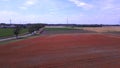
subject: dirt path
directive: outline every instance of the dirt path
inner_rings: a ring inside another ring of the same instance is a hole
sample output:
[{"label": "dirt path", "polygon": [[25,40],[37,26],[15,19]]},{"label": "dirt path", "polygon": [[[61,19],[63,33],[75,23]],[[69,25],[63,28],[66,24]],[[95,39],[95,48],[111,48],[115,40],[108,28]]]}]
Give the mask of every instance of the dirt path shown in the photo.
[{"label": "dirt path", "polygon": [[57,34],[55,35],[48,35],[42,36],[35,38],[28,39],[11,43],[7,44],[4,44],[4,46],[1,45],[0,48],[0,68],[119,68],[120,66],[120,37],[112,36],[101,34]]}]

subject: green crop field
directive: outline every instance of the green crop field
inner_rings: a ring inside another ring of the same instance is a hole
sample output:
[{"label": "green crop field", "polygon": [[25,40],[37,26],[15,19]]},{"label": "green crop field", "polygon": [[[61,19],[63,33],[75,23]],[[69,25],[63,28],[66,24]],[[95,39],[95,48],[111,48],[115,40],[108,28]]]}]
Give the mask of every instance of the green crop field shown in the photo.
[{"label": "green crop field", "polygon": [[66,30],[76,30],[72,28],[45,28],[45,30],[51,31],[55,31]]},{"label": "green crop field", "polygon": [[[12,28],[0,28],[0,37],[5,37],[14,36],[14,29]],[[28,29],[21,29],[20,32],[20,34],[24,34],[24,33],[28,32]]]}]

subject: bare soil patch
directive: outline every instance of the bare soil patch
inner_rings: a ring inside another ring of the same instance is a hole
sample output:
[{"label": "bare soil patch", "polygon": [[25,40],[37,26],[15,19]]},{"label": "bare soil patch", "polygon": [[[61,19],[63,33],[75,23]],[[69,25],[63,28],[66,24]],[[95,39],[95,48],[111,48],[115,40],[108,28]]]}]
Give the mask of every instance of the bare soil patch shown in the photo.
[{"label": "bare soil patch", "polygon": [[120,66],[120,37],[113,36],[109,35],[99,34],[58,34],[54,35],[46,35],[38,37],[27,39],[10,43],[6,44],[0,44],[0,68],[119,68]]}]

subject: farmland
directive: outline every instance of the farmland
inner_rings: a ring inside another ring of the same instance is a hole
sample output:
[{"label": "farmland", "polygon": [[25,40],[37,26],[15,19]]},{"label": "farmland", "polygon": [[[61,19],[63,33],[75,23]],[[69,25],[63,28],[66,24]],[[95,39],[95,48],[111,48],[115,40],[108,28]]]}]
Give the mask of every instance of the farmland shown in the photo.
[{"label": "farmland", "polygon": [[8,68],[6,67],[13,68],[19,68],[17,67],[24,68],[32,68],[36,67],[41,68],[78,68],[98,68],[111,68],[116,67],[114,68],[119,68],[120,56],[120,38],[115,36],[108,35],[94,34],[58,34],[54,35],[50,35],[42,36],[35,38],[28,39],[20,41],[14,42],[7,44],[1,45],[0,48],[0,67],[3,68]]},{"label": "farmland", "polygon": [[79,27],[75,29],[82,29],[86,30],[93,31],[100,33],[109,32],[116,32],[120,33],[120,27],[118,26],[108,26],[104,27],[83,27],[81,28]]},{"label": "farmland", "polygon": [[88,30],[80,29],[76,29],[67,27],[63,27],[61,28],[45,28],[42,34],[42,35],[51,34],[65,34],[78,33],[96,33],[96,32]]},{"label": "farmland", "polygon": [[95,31],[83,29],[79,29],[73,28],[75,29],[67,28],[45,28],[43,32],[43,33],[36,37],[24,39],[22,40],[11,42],[4,44],[0,44],[0,67],[3,68],[119,68],[120,66],[120,59],[120,36],[119,34],[115,35],[111,34],[101,33]]}]

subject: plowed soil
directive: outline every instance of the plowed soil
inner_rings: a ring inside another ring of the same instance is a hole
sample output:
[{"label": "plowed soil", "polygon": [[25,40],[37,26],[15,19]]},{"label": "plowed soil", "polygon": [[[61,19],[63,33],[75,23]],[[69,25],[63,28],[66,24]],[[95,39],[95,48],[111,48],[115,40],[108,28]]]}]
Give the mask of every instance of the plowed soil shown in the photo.
[{"label": "plowed soil", "polygon": [[10,43],[6,44],[1,44],[0,47],[0,68],[120,68],[120,37],[118,36],[107,35],[99,34],[57,34],[55,35],[46,35],[35,38],[32,38],[15,42]]}]

